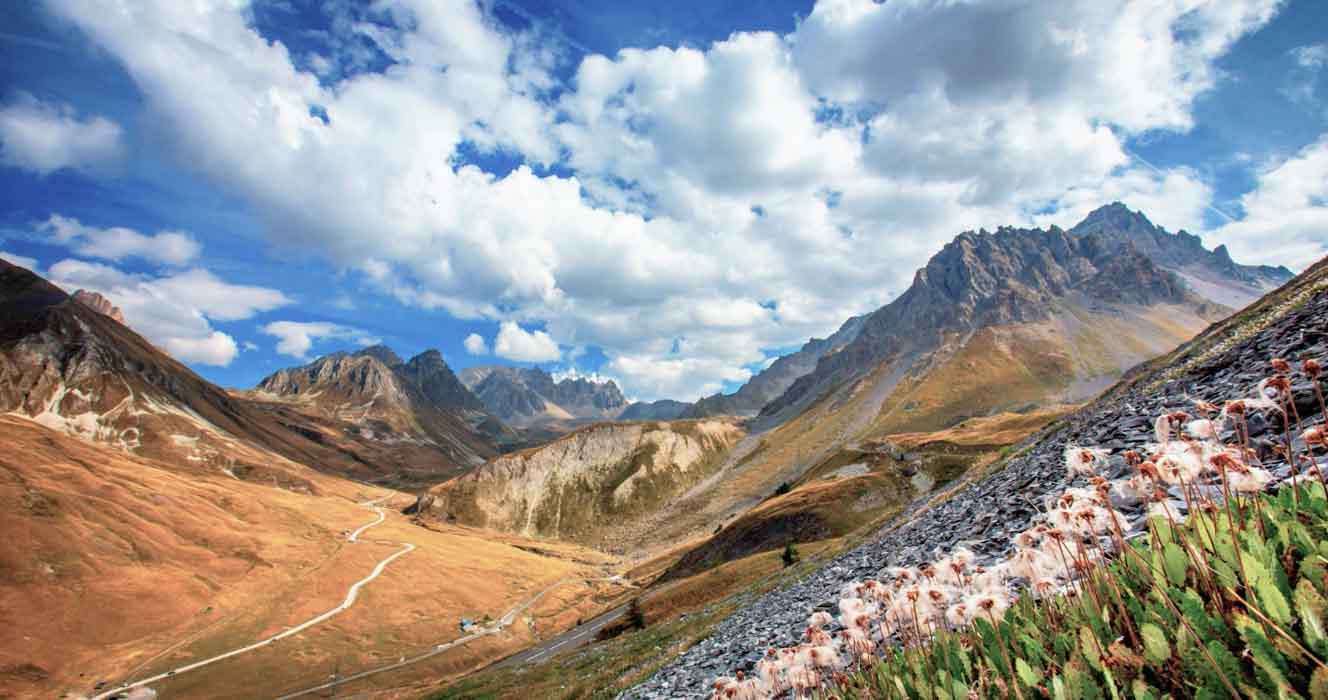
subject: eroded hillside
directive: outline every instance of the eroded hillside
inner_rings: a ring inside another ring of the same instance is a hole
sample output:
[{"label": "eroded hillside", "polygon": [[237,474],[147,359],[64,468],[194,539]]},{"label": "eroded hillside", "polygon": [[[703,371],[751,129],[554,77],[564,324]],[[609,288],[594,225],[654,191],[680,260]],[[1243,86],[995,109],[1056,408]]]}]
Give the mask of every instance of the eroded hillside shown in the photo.
[{"label": "eroded hillside", "polygon": [[655,512],[685,490],[714,473],[728,451],[745,435],[736,420],[711,420],[600,424],[576,431],[544,446],[500,457],[470,473],[440,485],[421,498],[421,509],[443,520],[532,536],[561,538],[613,549],[630,543],[620,539],[625,526]]}]

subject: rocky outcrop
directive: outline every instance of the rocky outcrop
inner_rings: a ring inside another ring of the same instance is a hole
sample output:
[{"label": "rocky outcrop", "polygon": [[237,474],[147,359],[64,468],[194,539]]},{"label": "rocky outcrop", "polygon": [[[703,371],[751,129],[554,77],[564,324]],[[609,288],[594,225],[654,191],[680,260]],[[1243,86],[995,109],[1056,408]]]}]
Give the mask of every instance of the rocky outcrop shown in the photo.
[{"label": "rocky outcrop", "polygon": [[412,358],[407,362],[390,365],[399,375],[412,385],[429,401],[436,407],[444,409],[481,412],[485,411],[485,406],[471,391],[464,386],[443,359],[439,351],[430,349]]},{"label": "rocky outcrop", "polygon": [[109,299],[97,292],[79,289],[71,296],[74,300],[98,312],[103,314],[120,323],[125,323],[124,317],[120,309],[112,304]]},{"label": "rocky outcrop", "polygon": [[650,515],[678,494],[707,477],[719,464],[723,456],[745,433],[734,421],[706,420],[649,423],[601,423],[575,431],[547,445],[496,458],[472,472],[435,487],[427,495],[431,502],[416,507],[448,521],[531,536],[560,538],[611,548],[614,531],[625,523]]},{"label": "rocky outcrop", "polygon": [[1111,248],[1130,246],[1162,268],[1176,273],[1189,282],[1194,291],[1209,297],[1211,301],[1235,307],[1242,307],[1272,289],[1292,278],[1293,273],[1285,267],[1240,265],[1234,262],[1225,246],[1221,245],[1211,251],[1205,248],[1200,238],[1183,230],[1173,234],[1153,224],[1142,212],[1132,211],[1121,202],[1113,202],[1094,211],[1069,231],[1076,236],[1098,236]]}]

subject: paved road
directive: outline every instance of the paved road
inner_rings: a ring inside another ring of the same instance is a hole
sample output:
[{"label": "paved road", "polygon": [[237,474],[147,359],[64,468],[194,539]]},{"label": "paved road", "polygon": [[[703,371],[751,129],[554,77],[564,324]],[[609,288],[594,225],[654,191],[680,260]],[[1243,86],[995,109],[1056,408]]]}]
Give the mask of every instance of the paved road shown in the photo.
[{"label": "paved road", "polygon": [[546,660],[575,649],[594,639],[596,633],[604,627],[620,618],[627,609],[627,605],[623,605],[602,614],[560,635],[512,656],[506,658],[489,667],[495,669],[510,668]]},{"label": "paved road", "polygon": [[[354,605],[362,588],[380,575],[391,562],[415,549],[414,544],[388,541],[377,541],[376,543],[401,545],[402,549],[380,561],[369,575],[353,584],[340,604],[330,610],[278,633],[249,645],[173,669],[154,676],[123,684],[92,697],[92,700],[102,700],[130,689],[152,683],[265,647],[281,639],[294,635],[334,617]],[[360,527],[348,536],[347,541],[354,544],[365,531],[383,522],[386,518],[385,511],[375,505],[385,499],[379,499],[359,504],[373,509],[378,513],[375,520]]]}]

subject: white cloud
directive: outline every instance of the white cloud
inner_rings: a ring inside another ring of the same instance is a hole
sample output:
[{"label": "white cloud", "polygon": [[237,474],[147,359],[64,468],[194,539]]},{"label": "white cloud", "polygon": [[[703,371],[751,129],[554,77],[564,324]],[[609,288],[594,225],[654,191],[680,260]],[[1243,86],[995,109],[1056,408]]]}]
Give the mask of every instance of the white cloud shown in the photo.
[{"label": "white cloud", "polygon": [[201,251],[201,246],[193,237],[183,232],[165,231],[149,235],[124,227],[99,228],[85,225],[76,219],[53,214],[38,228],[50,236],[52,241],[68,248],[78,255],[116,261],[134,257],[171,265],[184,265],[194,259]]},{"label": "white cloud", "polygon": [[493,354],[510,360],[526,362],[548,362],[557,360],[562,356],[557,343],[547,332],[539,330],[533,331],[525,331],[515,322],[508,321],[500,324],[500,328],[494,342]]},{"label": "white cloud", "polygon": [[1303,269],[1328,253],[1328,134],[1293,156],[1264,168],[1258,175],[1255,187],[1239,200],[1245,215],[1241,219],[1218,228],[1211,237],[1215,242],[1227,244],[1234,259],[1255,263],[1285,264],[1296,269]]},{"label": "white cloud", "polygon": [[240,285],[231,285],[200,269],[157,277],[127,273],[108,265],[74,259],[66,259],[52,265],[48,273],[50,280],[69,292],[82,288],[100,292],[122,310],[128,325],[159,347],[184,362],[221,366],[229,365],[239,352],[235,341],[227,334],[212,327],[210,320],[239,320],[291,302],[277,290]]},{"label": "white cloud", "polygon": [[260,349],[258,345],[250,341],[244,341],[241,346],[243,351],[248,352],[256,351]]},{"label": "white cloud", "polygon": [[464,340],[463,344],[465,349],[469,354],[480,356],[487,355],[489,351],[485,339],[480,335],[476,333],[470,333]]},{"label": "white cloud", "polygon": [[278,338],[277,352],[298,359],[306,359],[315,341],[334,339],[340,340],[366,347],[382,341],[360,329],[328,322],[311,322],[277,321],[263,325],[261,329],[262,333]]},{"label": "white cloud", "polygon": [[0,162],[44,175],[63,168],[96,169],[118,160],[122,154],[122,130],[118,124],[101,116],[80,119],[71,106],[45,103],[26,93],[20,93],[12,103],[0,109]]},{"label": "white cloud", "polygon": [[26,268],[34,272],[38,272],[39,268],[38,261],[34,258],[0,251],[0,258],[15,265]]},{"label": "white cloud", "polygon": [[[409,304],[504,322],[493,350],[549,361],[563,348],[602,347],[612,372],[633,396],[692,398],[743,378],[765,348],[795,345],[889,299],[940,245],[964,228],[1038,222],[1038,211],[1074,212],[1118,195],[1170,227],[1194,226],[1208,187],[1196,172],[1179,168],[1156,173],[1131,163],[1124,140],[1157,129],[1190,129],[1193,102],[1222,77],[1215,63],[1235,41],[1271,18],[1276,1],[1069,0],[1055,3],[822,0],[790,36],[741,32],[703,49],[632,49],[582,60],[572,84],[550,105],[554,57],[537,35],[507,31],[475,3],[379,2],[380,22],[346,25],[397,61],[383,73],[345,71],[359,58],[328,54],[318,70],[341,79],[325,86],[280,44],[262,38],[232,3],[157,1],[96,8],[75,0],[50,0],[51,8],[124,63],[178,157],[251,206],[282,242],[318,250]],[[576,177],[540,176],[523,166],[500,178],[456,161],[462,143],[482,151],[505,150],[538,164],[562,160]]]},{"label": "white cloud", "polygon": [[1317,70],[1328,64],[1328,44],[1320,43],[1293,48],[1290,53],[1300,67],[1313,70]]}]

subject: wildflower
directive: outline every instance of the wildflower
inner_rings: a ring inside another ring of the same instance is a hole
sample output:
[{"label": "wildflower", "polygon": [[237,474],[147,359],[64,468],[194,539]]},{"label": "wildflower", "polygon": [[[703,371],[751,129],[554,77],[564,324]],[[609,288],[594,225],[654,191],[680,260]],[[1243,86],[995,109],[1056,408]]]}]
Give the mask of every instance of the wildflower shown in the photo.
[{"label": "wildflower", "polygon": [[1242,470],[1234,471],[1229,477],[1230,487],[1238,493],[1248,494],[1261,492],[1267,485],[1273,481],[1273,475],[1266,470],[1255,467],[1246,467]]},{"label": "wildflower", "polygon": [[1289,395],[1291,389],[1289,379],[1283,375],[1277,375],[1275,376],[1266,378],[1259,382],[1258,387],[1258,394],[1263,397],[1272,398]]},{"label": "wildflower", "polygon": [[813,647],[809,649],[807,655],[808,665],[819,668],[837,668],[840,664],[840,660],[838,654],[835,649],[827,644]]},{"label": "wildflower", "polygon": [[1185,433],[1194,439],[1203,440],[1216,440],[1218,436],[1218,432],[1213,421],[1206,419],[1196,419],[1185,424]]},{"label": "wildflower", "polygon": [[1072,477],[1077,475],[1092,476],[1107,465],[1107,452],[1101,449],[1072,446],[1067,446],[1064,451],[1064,458],[1068,474]]},{"label": "wildflower", "polygon": [[833,623],[833,618],[828,612],[822,611],[817,611],[810,616],[808,622],[809,626],[823,627]]},{"label": "wildflower", "polygon": [[1312,379],[1316,379],[1321,374],[1322,370],[1321,364],[1315,359],[1307,359],[1302,364],[1302,370],[1305,375]]},{"label": "wildflower", "polygon": [[987,615],[994,620],[1004,614],[1010,603],[1008,595],[993,593],[985,593],[970,597],[966,602],[969,606],[981,611],[983,615]]},{"label": "wildflower", "polygon": [[874,642],[868,633],[860,629],[847,629],[841,632],[841,644],[846,651],[856,657],[860,657],[869,654],[874,651],[875,646]]},{"label": "wildflower", "polygon": [[1307,445],[1328,446],[1328,436],[1323,427],[1313,427],[1305,430],[1302,434],[1302,438]]},{"label": "wildflower", "polygon": [[1274,372],[1284,375],[1291,373],[1291,367],[1289,362],[1281,358],[1275,358],[1270,361],[1270,365]]}]

